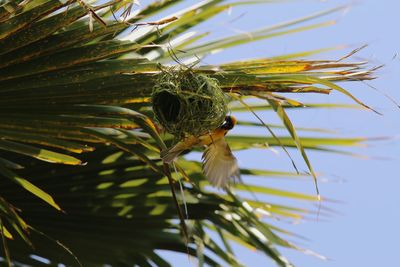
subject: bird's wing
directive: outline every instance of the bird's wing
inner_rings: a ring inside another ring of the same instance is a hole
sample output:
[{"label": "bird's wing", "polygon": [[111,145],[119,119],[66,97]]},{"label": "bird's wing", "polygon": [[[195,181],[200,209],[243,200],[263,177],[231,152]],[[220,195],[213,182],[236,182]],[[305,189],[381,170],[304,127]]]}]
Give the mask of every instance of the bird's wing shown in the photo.
[{"label": "bird's wing", "polygon": [[224,138],[215,141],[207,147],[202,157],[203,161],[203,170],[210,183],[215,186],[219,188],[226,188],[229,184],[232,179],[240,179],[240,171],[237,162],[237,160],[232,153],[229,147]]}]

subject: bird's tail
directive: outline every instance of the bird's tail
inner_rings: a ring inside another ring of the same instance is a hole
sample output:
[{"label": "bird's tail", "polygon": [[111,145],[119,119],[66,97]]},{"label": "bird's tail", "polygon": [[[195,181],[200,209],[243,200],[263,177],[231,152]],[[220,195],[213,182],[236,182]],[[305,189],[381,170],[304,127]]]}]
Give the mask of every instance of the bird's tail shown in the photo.
[{"label": "bird's tail", "polygon": [[160,156],[164,163],[168,163],[169,164],[173,162],[182,152],[190,148],[191,147],[190,145],[185,143],[186,142],[178,142],[176,145],[168,149],[161,151],[161,152]]}]

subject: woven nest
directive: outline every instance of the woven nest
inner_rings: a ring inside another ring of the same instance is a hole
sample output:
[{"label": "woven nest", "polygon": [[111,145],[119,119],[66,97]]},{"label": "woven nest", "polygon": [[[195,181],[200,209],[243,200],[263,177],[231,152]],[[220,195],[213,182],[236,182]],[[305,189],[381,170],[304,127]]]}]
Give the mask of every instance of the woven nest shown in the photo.
[{"label": "woven nest", "polygon": [[166,131],[172,134],[179,139],[189,135],[199,136],[213,130],[222,124],[227,113],[227,100],[223,92],[220,88],[216,80],[209,77],[203,74],[197,74],[190,70],[185,70],[169,69],[161,72],[155,86],[154,85],[152,96],[153,109],[156,118]]}]

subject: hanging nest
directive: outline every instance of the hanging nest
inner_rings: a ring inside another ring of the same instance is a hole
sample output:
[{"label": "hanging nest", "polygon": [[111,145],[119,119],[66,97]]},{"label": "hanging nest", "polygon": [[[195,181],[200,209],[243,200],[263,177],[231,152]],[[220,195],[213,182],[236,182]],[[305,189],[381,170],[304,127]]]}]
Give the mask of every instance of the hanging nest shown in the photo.
[{"label": "hanging nest", "polygon": [[219,86],[216,80],[203,74],[198,74],[189,69],[181,70],[171,68],[160,73],[152,92],[152,97],[153,111],[158,122],[164,127],[166,131],[172,134],[179,139],[183,138],[189,135],[199,136],[213,130],[222,124],[227,113],[227,100],[225,95]]}]

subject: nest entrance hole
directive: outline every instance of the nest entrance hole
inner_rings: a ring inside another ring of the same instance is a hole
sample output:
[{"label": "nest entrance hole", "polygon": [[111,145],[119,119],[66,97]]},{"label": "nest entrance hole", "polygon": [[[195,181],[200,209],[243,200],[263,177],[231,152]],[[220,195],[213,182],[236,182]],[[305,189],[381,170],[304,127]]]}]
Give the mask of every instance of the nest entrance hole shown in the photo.
[{"label": "nest entrance hole", "polygon": [[158,93],[154,98],[154,104],[158,106],[160,110],[157,110],[159,114],[156,115],[161,116],[165,119],[165,121],[170,123],[174,123],[178,121],[182,106],[179,97],[166,91],[165,91]]}]

